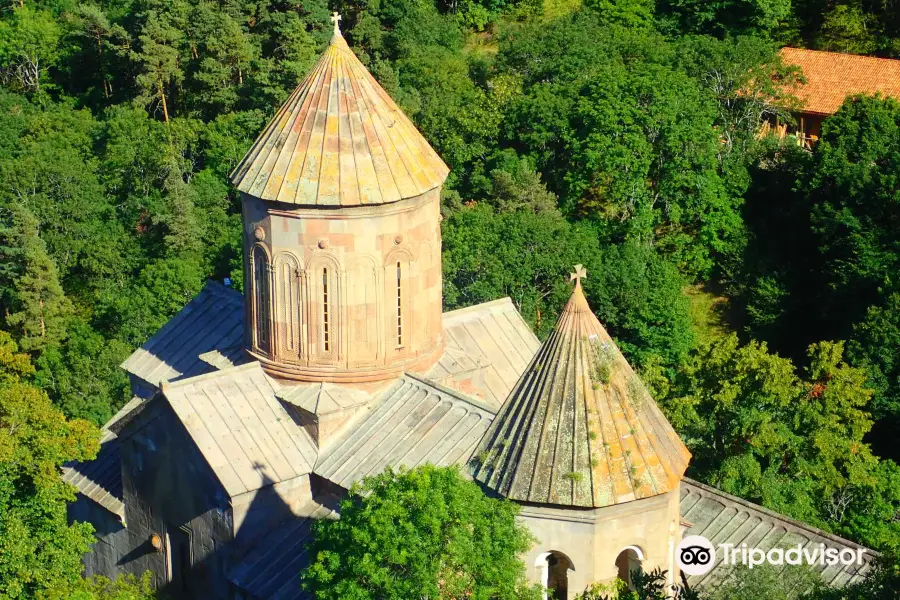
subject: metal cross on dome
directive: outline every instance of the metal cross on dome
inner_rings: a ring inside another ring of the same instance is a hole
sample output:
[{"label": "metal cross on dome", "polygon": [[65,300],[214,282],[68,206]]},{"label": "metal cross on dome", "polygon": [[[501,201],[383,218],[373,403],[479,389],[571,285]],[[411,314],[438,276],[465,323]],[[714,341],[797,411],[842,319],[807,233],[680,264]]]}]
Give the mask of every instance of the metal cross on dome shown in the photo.
[{"label": "metal cross on dome", "polygon": [[342,19],[339,13],[335,11],[332,15],[331,19],[334,25],[334,34],[341,34],[340,30],[339,23]]},{"label": "metal cross on dome", "polygon": [[576,286],[581,284],[581,279],[587,277],[586,269],[580,264],[574,265],[574,272],[570,274],[570,281],[576,281]]}]

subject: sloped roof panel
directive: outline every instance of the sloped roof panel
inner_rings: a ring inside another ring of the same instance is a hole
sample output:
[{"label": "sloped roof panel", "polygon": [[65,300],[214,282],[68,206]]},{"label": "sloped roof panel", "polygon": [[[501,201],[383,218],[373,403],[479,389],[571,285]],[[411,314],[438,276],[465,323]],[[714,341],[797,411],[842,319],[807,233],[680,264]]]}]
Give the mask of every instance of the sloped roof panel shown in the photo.
[{"label": "sloped roof panel", "polygon": [[519,501],[566,506],[603,507],[676,490],[691,455],[603,327],[592,312],[578,283],[554,330],[527,367],[477,450],[477,463],[472,468],[476,479],[505,497]]},{"label": "sloped roof panel", "polygon": [[339,32],[335,32],[330,44],[311,71],[276,114],[232,173],[232,180],[239,191],[266,200],[306,206],[350,206],[383,204],[420,195],[441,185],[450,171],[415,127],[352,52]]},{"label": "sloped roof panel", "polygon": [[312,595],[303,590],[301,577],[302,573],[311,561],[309,551],[312,540],[311,524],[315,519],[335,518],[337,514],[325,506],[311,505],[305,512],[311,516],[293,518],[275,528],[260,541],[228,574],[228,579],[240,588],[250,593],[253,598],[260,600],[312,600]]},{"label": "sloped roof panel", "polygon": [[428,463],[440,466],[465,463],[492,420],[494,415],[490,408],[472,399],[464,398],[452,390],[410,375],[404,375],[376,404],[371,413],[367,415],[321,456],[315,468],[315,473],[346,489],[365,477],[380,473],[388,467],[413,467]]},{"label": "sloped roof panel", "polygon": [[[767,551],[772,548],[786,549],[800,544],[811,551],[822,544],[827,548],[865,550],[862,565],[813,566],[826,584],[838,587],[851,583],[859,582],[871,568],[871,562],[878,554],[851,541],[838,537],[698,482],[686,478],[682,481],[680,510],[682,518],[690,523],[684,535],[702,535],[716,545],[729,543],[737,547],[744,543]],[[718,555],[717,565],[704,576],[688,576],[688,583],[692,588],[712,592],[722,584],[729,568],[722,565],[722,556]]]},{"label": "sloped roof panel", "polygon": [[127,372],[153,385],[193,376],[210,371],[212,366],[200,356],[217,350],[222,358],[235,363],[240,362],[244,356],[242,346],[244,327],[243,298],[239,292],[215,282],[210,281],[188,304],[143,345],[124,361],[121,366]]},{"label": "sloped roof panel", "polygon": [[835,114],[848,96],[858,94],[880,94],[900,100],[900,60],[873,57],[786,47],[781,50],[781,57],[786,64],[800,66],[807,83],[798,85],[792,92],[803,102],[803,112],[825,115]]},{"label": "sloped roof panel", "polygon": [[117,436],[120,424],[124,422],[144,404],[144,399],[135,397],[123,406],[101,429],[101,445],[97,457],[91,461],[82,462],[72,461],[62,465],[62,480],[74,486],[78,492],[124,520],[124,509],[122,485],[120,441]]},{"label": "sloped roof panel", "polygon": [[313,442],[303,428],[296,424],[275,396],[280,384],[266,375],[258,362],[195,377],[162,387],[163,393],[207,461],[231,497],[310,473],[317,452]]},{"label": "sloped roof panel", "polygon": [[443,382],[464,371],[480,371],[480,376],[474,384],[478,387],[478,396],[496,410],[501,406],[541,344],[508,297],[498,300],[444,313],[443,320],[447,351],[432,369],[423,375],[427,378]]}]

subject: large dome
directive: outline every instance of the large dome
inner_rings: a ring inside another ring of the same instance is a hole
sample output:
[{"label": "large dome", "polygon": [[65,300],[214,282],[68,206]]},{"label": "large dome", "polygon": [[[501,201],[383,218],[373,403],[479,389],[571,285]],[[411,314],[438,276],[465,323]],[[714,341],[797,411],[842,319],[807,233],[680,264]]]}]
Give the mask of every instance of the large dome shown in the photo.
[{"label": "large dome", "polygon": [[268,125],[232,174],[232,180],[238,190],[261,199],[299,205],[346,206],[383,204],[420,195],[443,184],[449,169],[404,114],[353,53],[336,27],[335,35],[315,66]]}]

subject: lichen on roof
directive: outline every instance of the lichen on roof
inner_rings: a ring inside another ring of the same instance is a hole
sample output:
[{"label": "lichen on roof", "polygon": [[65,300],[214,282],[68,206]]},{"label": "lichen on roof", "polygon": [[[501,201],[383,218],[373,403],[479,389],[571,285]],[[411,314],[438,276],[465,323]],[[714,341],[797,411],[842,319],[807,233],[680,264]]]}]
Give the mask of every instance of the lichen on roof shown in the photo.
[{"label": "lichen on roof", "polygon": [[576,281],[574,290],[555,327],[524,372],[474,454],[471,467],[475,479],[502,495],[516,501],[581,507],[601,507],[661,494],[677,488],[691,455],[590,308],[579,281],[587,274],[579,264],[571,278]]},{"label": "lichen on roof", "polygon": [[265,200],[312,206],[349,206],[382,204],[417,196],[441,185],[450,171],[425,139],[353,53],[340,33],[335,15],[335,32],[327,48],[311,71],[276,114],[232,173],[232,180],[239,191]]}]

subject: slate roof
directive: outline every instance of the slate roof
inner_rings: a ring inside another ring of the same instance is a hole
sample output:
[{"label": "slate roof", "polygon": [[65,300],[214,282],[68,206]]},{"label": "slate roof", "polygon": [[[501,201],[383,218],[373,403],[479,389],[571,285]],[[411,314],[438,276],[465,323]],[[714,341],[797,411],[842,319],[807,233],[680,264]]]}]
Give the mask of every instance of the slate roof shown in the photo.
[{"label": "slate roof", "polygon": [[415,127],[356,57],[337,30],[331,42],[312,70],[280,109],[233,172],[232,180],[238,190],[263,199],[300,205],[347,206],[383,204],[419,195],[441,185],[449,172],[448,168]]},{"label": "slate roof", "polygon": [[435,366],[423,376],[452,387],[447,381],[455,374],[466,371],[480,371],[481,378],[476,382],[481,396],[487,404],[496,409],[501,406],[540,345],[539,341],[508,297],[498,300],[444,313],[443,320],[446,344],[445,354]]},{"label": "slate roof", "polygon": [[309,473],[315,461],[316,451],[315,445],[304,429],[295,423],[275,396],[281,386],[266,374],[257,361],[249,364],[219,371],[163,386],[163,393],[227,492],[231,497]]},{"label": "slate roof", "polygon": [[302,589],[301,574],[310,563],[309,546],[312,540],[311,524],[316,519],[335,518],[336,514],[325,506],[319,506],[309,512],[310,517],[292,519],[275,528],[260,541],[227,575],[230,581],[251,594],[253,598],[268,600],[311,600],[313,596]]},{"label": "slate roof", "polygon": [[322,416],[340,412],[358,407],[371,401],[373,397],[370,392],[344,384],[320,383],[309,383],[282,387],[277,394],[279,399],[313,414]]},{"label": "slate roof", "polygon": [[119,410],[101,429],[101,445],[96,458],[92,461],[82,462],[71,461],[62,466],[62,479],[76,488],[78,492],[95,502],[120,518],[124,520],[124,509],[122,487],[120,443],[117,436],[118,424],[144,403],[142,399],[135,397]]},{"label": "slate roof", "polygon": [[243,297],[239,292],[210,280],[195,298],[191,301],[140,348],[122,363],[121,367],[129,373],[153,385],[201,374],[211,370],[210,362],[200,357],[205,354],[216,351],[233,363],[241,362],[244,355],[242,347],[244,324]]},{"label": "slate roof", "polygon": [[[767,550],[774,547],[788,548],[799,544],[814,547],[824,543],[826,547],[842,549],[847,548],[856,549],[864,547],[845,539],[832,535],[749,502],[686,478],[682,481],[680,510],[681,516],[691,523],[684,535],[701,535],[711,540],[714,545],[729,543],[739,546],[743,543]],[[862,567],[837,565],[815,567],[827,584],[837,587],[860,581],[870,568],[870,562],[877,554],[867,549]],[[721,565],[722,557],[718,555],[719,564],[704,576],[688,576],[688,582],[693,588],[711,591],[721,584],[728,568]]]},{"label": "slate roof", "polygon": [[374,406],[371,413],[362,418],[358,424],[339,438],[320,458],[313,472],[346,489],[365,477],[380,473],[389,466],[395,468],[402,466],[411,468],[426,463],[442,466],[465,463],[495,416],[491,408],[472,399],[463,398],[459,393],[411,375],[404,375]]},{"label": "slate roof", "polygon": [[122,489],[120,444],[118,439],[113,438],[102,443],[101,447],[97,456],[94,460],[82,463],[68,463],[62,467],[62,479],[75,487],[77,491],[95,502],[123,520],[125,515]]},{"label": "slate roof", "polygon": [[900,99],[900,60],[889,59],[785,47],[781,51],[781,57],[786,64],[800,66],[807,82],[798,86],[793,93],[804,102],[803,112],[824,115],[830,115],[836,112],[843,103],[846,97],[855,94],[873,94],[878,93]]},{"label": "slate roof", "polygon": [[474,478],[503,496],[520,501],[567,506],[603,507],[676,490],[691,455],[587,304],[579,280],[552,333],[538,351],[478,447]]}]

